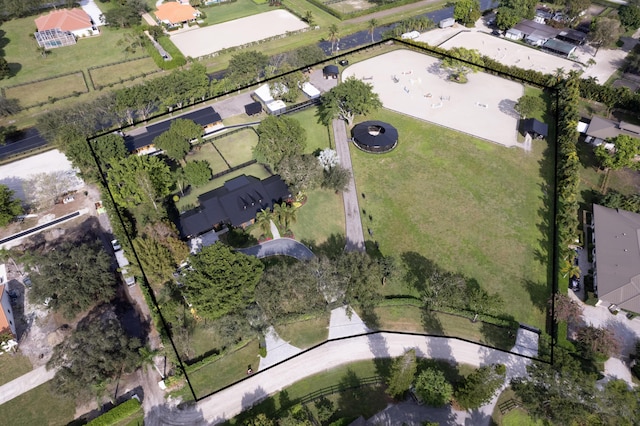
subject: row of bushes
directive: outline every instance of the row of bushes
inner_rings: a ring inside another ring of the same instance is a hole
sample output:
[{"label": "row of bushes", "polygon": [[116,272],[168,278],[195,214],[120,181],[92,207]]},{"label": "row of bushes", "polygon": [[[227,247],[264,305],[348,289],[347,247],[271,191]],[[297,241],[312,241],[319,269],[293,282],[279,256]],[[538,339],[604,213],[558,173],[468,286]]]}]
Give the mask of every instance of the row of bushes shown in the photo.
[{"label": "row of bushes", "polygon": [[157,38],[157,43],[164,48],[167,53],[171,56],[172,60],[165,60],[160,53],[155,47],[151,41],[145,38],[143,42],[146,49],[149,54],[155,62],[157,66],[164,70],[171,70],[182,66],[186,64],[186,59],[176,46],[170,41],[169,37],[165,36],[162,36]]},{"label": "row of bushes", "polygon": [[120,78],[116,81],[102,85],[96,85],[93,79],[89,73],[92,86],[93,86],[94,90],[99,91],[105,88],[110,88],[123,83],[127,81],[134,81],[141,78],[145,78],[147,76],[155,74],[162,72],[163,71],[159,69],[154,71],[144,72],[140,74],[130,76],[126,78]]},{"label": "row of bushes", "polygon": [[86,424],[89,426],[109,426],[114,425],[136,413],[140,409],[141,405],[140,401],[136,398],[132,398],[96,418],[88,423]]}]

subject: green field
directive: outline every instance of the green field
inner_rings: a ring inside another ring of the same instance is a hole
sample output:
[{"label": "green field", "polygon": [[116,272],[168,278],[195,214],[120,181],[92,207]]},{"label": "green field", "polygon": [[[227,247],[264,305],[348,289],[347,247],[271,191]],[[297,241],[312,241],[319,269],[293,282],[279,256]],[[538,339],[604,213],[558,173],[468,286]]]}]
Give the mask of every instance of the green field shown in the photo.
[{"label": "green field", "polygon": [[[414,252],[434,262],[443,269],[464,274],[490,293],[497,292],[504,300],[504,312],[519,321],[544,328],[544,312],[550,289],[547,283],[548,231],[544,225],[549,216],[549,209],[544,204],[542,189],[549,184],[552,171],[550,156],[545,156],[546,142],[535,141],[533,151],[528,154],[518,149],[509,149],[388,111],[382,111],[373,118],[391,122],[399,131],[399,145],[393,152],[382,155],[367,154],[352,147],[351,154],[358,191],[366,195],[360,206],[372,217],[365,224],[373,230],[382,253],[400,258],[405,253]],[[404,285],[398,283],[387,290],[401,294],[407,291]]]},{"label": "green field", "polygon": [[224,137],[213,142],[216,147],[230,166],[234,167],[253,159],[253,148],[258,144],[258,135],[253,129],[247,128]]},{"label": "green field", "polygon": [[7,383],[20,376],[29,372],[33,369],[31,362],[27,357],[18,352],[14,353],[8,353],[0,355],[0,385]]},{"label": "green field", "polygon": [[206,161],[208,162],[213,174],[221,172],[229,168],[212,143],[208,142],[197,146],[186,156],[186,161]]},{"label": "green field", "polygon": [[292,345],[302,349],[306,349],[323,342],[328,339],[328,331],[330,316],[328,312],[326,312],[314,317],[294,322],[276,325],[275,330],[281,338]]},{"label": "green field", "polygon": [[90,70],[89,72],[94,84],[97,87],[104,86],[128,80],[130,78],[144,75],[158,71],[159,69],[151,57],[145,57],[134,60]]},{"label": "green field", "polygon": [[212,25],[221,23],[273,10],[269,6],[267,2],[261,4],[257,4],[251,0],[238,0],[234,2],[224,2],[214,6],[200,8],[206,15],[205,21],[208,25]]},{"label": "green field", "polygon": [[12,98],[19,99],[21,108],[28,108],[53,98],[59,98],[69,96],[75,92],[79,94],[88,91],[82,72],[68,75],[42,81],[5,88],[4,90],[6,98]]},{"label": "green field", "polygon": [[39,386],[1,405],[0,406],[0,418],[6,419],[7,424],[20,425],[66,425],[74,419],[75,411],[75,403],[70,399],[61,397],[55,394],[49,382]]},{"label": "green field", "polygon": [[337,194],[333,191],[321,189],[309,191],[307,203],[298,209],[297,217],[297,221],[290,227],[297,240],[307,242],[311,244],[322,244],[332,235],[344,235],[345,231],[345,220],[342,194]]}]

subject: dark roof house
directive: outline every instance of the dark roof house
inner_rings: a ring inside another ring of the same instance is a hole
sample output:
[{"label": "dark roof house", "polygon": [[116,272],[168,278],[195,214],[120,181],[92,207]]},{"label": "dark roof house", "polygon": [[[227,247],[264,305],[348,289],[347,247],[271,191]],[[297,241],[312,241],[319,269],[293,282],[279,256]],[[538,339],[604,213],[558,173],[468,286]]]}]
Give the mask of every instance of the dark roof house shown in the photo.
[{"label": "dark roof house", "polygon": [[245,110],[245,113],[249,116],[251,116],[256,115],[262,112],[262,105],[260,102],[256,101],[256,102],[251,103],[244,106]]},{"label": "dark roof house", "polygon": [[640,214],[622,210],[609,208],[594,204],[593,208],[594,246],[594,286],[597,290],[598,299],[607,303],[632,312],[640,313]]},{"label": "dark roof house", "polygon": [[522,128],[523,132],[528,133],[535,138],[546,138],[548,135],[548,125],[532,118],[522,120]]},{"label": "dark roof house", "polygon": [[331,78],[336,79],[337,79],[339,74],[339,70],[338,66],[334,65],[328,65],[323,68],[323,75],[325,79]]},{"label": "dark roof house", "polygon": [[551,39],[557,36],[561,31],[552,27],[529,20],[523,20],[513,27],[525,35],[525,37],[533,37],[546,40]]},{"label": "dark roof house", "polygon": [[624,122],[618,122],[597,116],[593,116],[585,133],[592,138],[604,140],[610,138],[614,138],[621,134],[627,135],[636,138],[640,138],[640,126],[631,124]]},{"label": "dark roof house", "polygon": [[146,131],[141,133],[125,136],[125,145],[130,152],[143,152],[153,147],[153,141],[155,138],[169,129],[173,121],[177,119],[186,119],[191,120],[202,126],[205,133],[208,128],[221,124],[222,120],[219,114],[212,107],[208,107],[195,111],[154,124],[146,127]]},{"label": "dark roof house", "polygon": [[290,198],[292,195],[286,183],[277,174],[262,181],[252,176],[241,175],[226,182],[220,187],[201,195],[199,199],[200,207],[185,213],[179,218],[179,228],[183,237],[193,237],[204,233],[221,224],[229,224],[235,227],[243,227],[252,223],[259,211],[272,209],[273,205]]},{"label": "dark roof house", "polygon": [[382,153],[391,151],[397,146],[398,140],[398,131],[391,125],[387,123],[379,121],[368,121],[357,124],[352,130],[352,135],[354,144],[363,151],[375,153]]}]

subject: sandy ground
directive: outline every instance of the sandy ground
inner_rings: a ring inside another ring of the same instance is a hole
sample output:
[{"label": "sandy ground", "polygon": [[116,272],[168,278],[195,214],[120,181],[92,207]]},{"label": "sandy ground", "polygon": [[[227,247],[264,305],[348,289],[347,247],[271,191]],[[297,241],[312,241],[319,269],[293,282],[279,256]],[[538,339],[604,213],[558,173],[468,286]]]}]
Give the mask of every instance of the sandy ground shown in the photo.
[{"label": "sandy ground", "polygon": [[183,32],[170,37],[173,42],[184,55],[195,58],[213,53],[223,49],[242,45],[280,35],[284,35],[290,31],[297,31],[309,26],[290,13],[284,10],[274,10],[268,12],[215,25]]},{"label": "sandy ground", "polygon": [[23,181],[36,174],[41,173],[69,172],[73,170],[72,164],[63,153],[58,150],[52,150],[4,165],[0,167],[0,184],[6,185],[12,190],[16,192],[16,196],[24,200],[25,196],[23,188]]},{"label": "sandy ground", "polygon": [[522,84],[479,72],[468,76],[468,84],[459,84],[446,80],[446,74],[439,66],[439,60],[423,54],[406,50],[397,50],[350,66],[342,73],[343,79],[354,76],[371,84],[386,108],[510,147],[523,145],[517,142],[517,131],[518,115],[513,108],[518,99],[525,92]]}]

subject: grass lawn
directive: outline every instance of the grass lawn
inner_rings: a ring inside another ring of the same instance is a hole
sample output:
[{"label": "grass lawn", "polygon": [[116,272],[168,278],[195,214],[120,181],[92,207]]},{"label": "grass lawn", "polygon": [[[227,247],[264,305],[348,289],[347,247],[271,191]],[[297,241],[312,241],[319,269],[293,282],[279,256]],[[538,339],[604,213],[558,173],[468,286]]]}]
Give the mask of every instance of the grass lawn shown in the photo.
[{"label": "grass lawn", "polygon": [[50,381],[33,389],[1,405],[0,406],[0,418],[7,419],[8,424],[19,425],[66,425],[74,419],[75,411],[75,404],[73,400],[56,395],[51,388]]},{"label": "grass lawn", "polygon": [[345,231],[345,220],[342,194],[337,194],[333,191],[322,189],[316,189],[307,194],[308,199],[305,205],[298,209],[297,217],[297,221],[290,227],[294,234],[296,239],[300,241],[304,241],[315,244],[320,244],[326,241],[332,235],[344,235]]},{"label": "grass lawn", "polygon": [[0,359],[0,385],[2,385],[33,370],[33,366],[28,358],[17,351],[16,353],[1,354]]},{"label": "grass lawn", "polygon": [[135,76],[140,76],[144,74],[152,73],[159,70],[159,69],[151,57],[143,57],[135,60],[90,70],[89,72],[93,81],[96,86],[104,86],[125,80]]},{"label": "grass lawn", "polygon": [[515,343],[515,330],[510,336],[509,329],[503,328],[490,324],[486,324],[479,321],[475,323],[466,318],[444,313],[431,312],[429,316],[425,319],[422,309],[414,306],[404,305],[402,306],[381,306],[374,309],[379,321],[379,328],[384,330],[416,332],[447,336],[454,336],[508,350],[512,349]]},{"label": "grass lawn", "polygon": [[80,93],[87,92],[88,90],[82,73],[76,73],[56,78],[13,87],[3,89],[7,98],[12,98],[19,99],[21,108],[28,108],[42,102],[46,102],[49,98],[58,98],[68,96],[75,92]]},{"label": "grass lawn", "polygon": [[[351,154],[358,191],[367,194],[360,207],[373,217],[370,224],[382,253],[400,258],[403,253],[414,252],[433,261],[441,268],[463,274],[491,293],[496,292],[504,299],[504,312],[519,321],[544,328],[544,312],[550,289],[547,283],[548,236],[538,228],[547,219],[548,209],[544,204],[542,188],[549,184],[552,171],[551,162],[543,153],[547,147],[545,141],[535,141],[532,152],[528,153],[514,148],[510,149],[382,109],[376,116],[361,119],[378,119],[392,123],[399,131],[399,145],[393,152],[382,155],[367,154],[351,146]],[[402,294],[406,289],[402,285],[392,291]]]},{"label": "grass lawn", "polygon": [[530,417],[527,412],[521,409],[517,408],[512,410],[505,414],[502,418],[501,426],[543,426],[545,423],[540,420],[535,420]]},{"label": "grass lawn", "polygon": [[328,329],[330,316],[328,312],[316,317],[304,320],[275,326],[276,331],[282,339],[288,342],[292,345],[302,349],[306,349],[320,343],[325,341],[328,337]]},{"label": "grass lawn", "polygon": [[331,147],[331,143],[329,133],[329,127],[319,124],[316,116],[318,108],[314,107],[290,115],[288,116],[299,121],[302,126],[306,131],[307,141],[305,153],[312,153],[316,151]]},{"label": "grass lawn", "polygon": [[0,81],[0,87],[5,87],[34,80],[76,71],[86,70],[90,67],[108,64],[131,58],[124,53],[122,47],[117,45],[118,41],[123,38],[125,31],[102,26],[100,36],[79,39],[76,45],[52,49],[49,55],[44,59],[37,50],[37,45],[32,36],[35,26],[33,16],[25,18],[15,19],[2,23],[0,30],[4,32],[5,43],[4,52],[5,59],[9,62],[13,74],[11,78]]},{"label": "grass lawn", "polygon": [[357,12],[363,10],[369,9],[377,6],[376,4],[368,2],[340,2],[336,3],[333,3],[327,6],[341,13],[346,14]]},{"label": "grass lawn", "polygon": [[215,148],[213,144],[209,142],[206,142],[194,148],[186,157],[186,161],[207,161],[209,164],[213,174],[221,172],[229,168],[227,164]]},{"label": "grass lawn", "polygon": [[118,422],[112,426],[144,426],[144,412],[141,407],[137,412]]},{"label": "grass lawn", "polygon": [[238,0],[234,2],[224,2],[215,6],[207,7],[201,7],[198,9],[206,14],[205,22],[210,25],[222,23],[228,21],[245,17],[273,10],[267,3],[259,4],[254,3],[252,0]]},{"label": "grass lawn", "polygon": [[253,129],[249,128],[234,133],[212,142],[218,149],[226,161],[233,167],[253,159],[253,148],[258,144],[258,135]]},{"label": "grass lawn", "polygon": [[242,168],[210,181],[205,185],[201,187],[195,188],[187,195],[183,197],[176,203],[176,206],[180,212],[186,206],[194,206],[198,204],[197,197],[200,195],[217,188],[223,185],[225,182],[243,174],[254,176],[260,179],[264,179],[272,175],[261,165],[256,163]]},{"label": "grass lawn", "polygon": [[[232,354],[223,357],[216,361],[206,365],[196,371],[189,373],[189,378],[196,394],[199,398],[204,396],[223,387],[238,381],[246,377],[246,372],[249,365],[256,371],[259,365],[258,350],[258,340],[252,340],[245,346]],[[188,387],[185,386],[181,391],[185,396],[189,395]]]},{"label": "grass lawn", "polygon": [[322,28],[327,27],[334,23],[336,24],[340,22],[339,19],[328,13],[306,0],[287,0],[287,7],[294,11],[300,16],[304,16],[306,11],[311,11],[313,19],[313,24],[321,27]]}]

